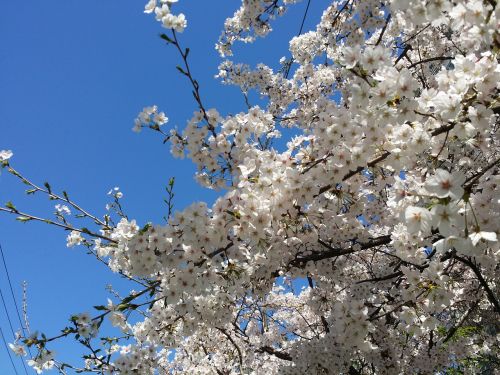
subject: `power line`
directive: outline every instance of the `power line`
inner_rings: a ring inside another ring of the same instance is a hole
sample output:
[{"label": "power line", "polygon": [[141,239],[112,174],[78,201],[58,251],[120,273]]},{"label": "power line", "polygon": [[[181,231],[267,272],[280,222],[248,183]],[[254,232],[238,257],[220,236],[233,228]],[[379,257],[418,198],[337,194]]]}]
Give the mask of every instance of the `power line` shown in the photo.
[{"label": "power line", "polygon": [[[21,321],[20,315],[14,294],[7,267],[4,256],[2,248],[0,244],[0,252],[6,272],[11,292],[14,302],[16,310],[17,315],[23,332],[24,334],[24,328]],[[7,318],[13,336],[14,340],[16,337],[10,315],[8,311],[6,302],[1,287],[0,290],[0,297],[2,301]],[[26,366],[24,362],[21,357],[21,361],[26,375],[28,374]],[[7,344],[6,347],[8,349]],[[31,358],[31,351],[30,356]],[[10,356],[10,350],[9,353]]]},{"label": "power line", "polygon": [[15,330],[14,332],[13,326],[7,307],[3,294],[1,288],[0,289],[0,297],[2,301],[4,308],[8,321],[13,337],[15,338]]},{"label": "power line", "polygon": [[[13,327],[10,317],[7,307],[1,288],[0,289],[0,295],[5,311],[8,321],[14,340],[16,336]],[[8,351],[10,357],[10,352],[2,332],[2,336],[5,346]],[[27,369],[23,360],[20,357],[26,375],[28,375]],[[1,326],[0,329],[1,331]],[[17,370],[16,373],[17,375]]]},{"label": "power line", "polygon": [[[27,333],[24,326],[23,325],[22,321],[19,307],[18,307],[13,288],[11,280],[6,261],[1,243],[0,244],[0,254],[2,259],[8,282],[12,298],[14,302],[16,312],[19,323],[23,333],[24,337],[27,337]],[[30,358],[32,358],[32,356],[30,348],[28,348],[28,353],[29,351]]]},{"label": "power line", "polygon": [[[304,14],[302,20],[300,28],[298,33],[297,36],[300,36],[302,33],[305,22],[309,9],[311,2],[311,0],[308,0]],[[291,66],[293,63],[294,62],[294,58],[292,57],[289,63],[285,74],[285,78],[288,78],[290,72]]]},{"label": "power line", "polygon": [[308,0],[308,1],[304,15],[302,21],[299,31],[298,35],[301,35],[302,33],[305,22],[308,12],[310,6],[311,0]]},{"label": "power line", "polygon": [[0,328],[0,335],[4,344],[6,350],[10,360],[12,366],[16,375],[19,375],[17,371],[17,369],[14,364],[10,351],[9,347],[8,347],[4,336],[1,327]]},{"label": "power line", "polygon": [[13,289],[12,284],[8,270],[3,250],[1,243],[0,245],[0,253],[6,273],[7,278],[11,293],[12,299],[13,299],[17,315],[21,328],[25,337],[27,336],[24,328],[20,314],[20,311],[18,307]]}]

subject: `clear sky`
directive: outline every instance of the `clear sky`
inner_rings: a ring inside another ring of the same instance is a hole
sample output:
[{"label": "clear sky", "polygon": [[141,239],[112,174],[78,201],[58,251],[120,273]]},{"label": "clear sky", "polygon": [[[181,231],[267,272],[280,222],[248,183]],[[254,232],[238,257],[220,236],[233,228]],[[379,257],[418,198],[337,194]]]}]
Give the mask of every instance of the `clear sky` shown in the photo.
[{"label": "clear sky", "polygon": [[[119,186],[124,194],[123,204],[128,215],[143,224],[149,221],[160,223],[166,212],[164,187],[171,175],[176,177],[175,205],[178,210],[197,200],[212,202],[218,193],[198,187],[193,179],[194,167],[188,160],[180,161],[171,157],[169,149],[156,134],[145,131],[140,134],[132,133],[133,119],[144,106],[155,104],[171,118],[168,126],[183,126],[196,108],[188,82],[174,68],[181,62],[174,48],[167,46],[158,36],[165,29],[150,15],[143,14],[144,1],[94,0],[23,1],[5,0],[0,3],[0,149],[12,149],[15,154],[10,163],[38,184],[48,180],[55,191],[66,190],[74,200],[90,211],[102,216],[109,199],[106,194],[112,187]],[[20,305],[23,279],[28,283],[28,312],[31,329],[42,331],[51,336],[66,324],[71,314],[92,310],[91,306],[105,303],[109,293],[104,289],[110,282],[119,290],[126,291],[133,288],[85,253],[85,248],[66,249],[64,231],[39,223],[20,223],[7,214],[0,214],[0,238],[17,299]],[[231,15],[240,3],[236,1],[181,0],[173,13],[185,12],[189,27],[180,37],[181,43],[191,49],[190,57],[193,74],[200,82],[202,98],[207,108],[216,107],[223,116],[245,110],[244,99],[236,88],[222,85],[214,78],[220,59],[214,48],[225,18]],[[286,16],[275,22],[276,31],[268,38],[251,45],[237,45],[233,61],[254,64],[262,61],[275,69],[281,56],[288,56],[288,40],[298,32],[307,1],[293,6]],[[4,171],[0,176],[0,204],[13,201],[18,209],[42,216],[51,216],[55,204],[42,197],[24,196],[25,187]],[[3,265],[0,264],[0,285],[15,329],[19,328]],[[319,20],[325,2],[312,1],[304,31],[310,30]],[[61,357],[74,357],[80,350],[70,339],[54,347]],[[0,341],[0,374],[15,374],[5,351]],[[0,326],[8,341],[13,338],[4,309],[0,305]],[[19,374],[25,373],[18,358],[14,358]]]}]

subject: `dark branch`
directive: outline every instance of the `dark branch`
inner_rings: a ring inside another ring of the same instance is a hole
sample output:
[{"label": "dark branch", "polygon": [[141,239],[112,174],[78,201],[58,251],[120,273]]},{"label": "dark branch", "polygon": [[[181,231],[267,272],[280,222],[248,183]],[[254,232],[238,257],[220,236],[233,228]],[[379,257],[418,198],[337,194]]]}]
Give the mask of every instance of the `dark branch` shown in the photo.
[{"label": "dark branch", "polygon": [[360,244],[360,248],[356,249],[352,247],[346,248],[337,248],[333,247],[329,244],[320,239],[317,240],[320,244],[328,249],[327,251],[319,252],[315,252],[309,255],[299,258],[293,260],[290,263],[291,266],[300,266],[310,261],[318,261],[331,258],[354,253],[355,252],[369,249],[373,247],[389,244],[391,241],[391,235],[386,235],[374,239],[366,243]]},{"label": "dark branch", "polygon": [[258,351],[260,352],[264,352],[273,355],[278,358],[284,360],[288,361],[292,361],[292,359],[291,355],[285,352],[282,352],[275,349],[270,346],[263,346],[265,347],[261,347]]},{"label": "dark branch", "polygon": [[496,312],[500,315],[500,304],[497,298],[482,275],[479,267],[469,259],[455,255],[454,254],[453,258],[468,266],[473,271],[481,285],[487,293],[488,298],[492,304],[495,308]]},{"label": "dark branch", "polygon": [[414,63],[409,66],[408,69],[410,69],[419,65],[422,64],[435,61],[439,61],[450,60],[454,59],[454,57],[444,56],[440,56],[442,57],[434,57],[421,60]]}]

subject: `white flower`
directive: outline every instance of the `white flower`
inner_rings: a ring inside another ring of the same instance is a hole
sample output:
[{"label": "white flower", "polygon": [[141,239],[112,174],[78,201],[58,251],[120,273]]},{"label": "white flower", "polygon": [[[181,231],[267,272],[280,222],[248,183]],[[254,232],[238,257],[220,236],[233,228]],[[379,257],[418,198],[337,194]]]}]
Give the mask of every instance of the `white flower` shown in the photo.
[{"label": "white flower", "polygon": [[239,170],[240,168],[241,172],[243,178],[247,178],[256,168],[256,164],[255,159],[251,158],[245,158],[244,163],[245,164],[239,165]]},{"label": "white flower", "polygon": [[67,247],[72,247],[78,245],[80,245],[84,240],[80,232],[76,231],[72,231],[67,237]]},{"label": "white flower", "polygon": [[146,4],[145,8],[144,13],[152,13],[156,7],[157,2],[155,1],[157,0],[151,0]]},{"label": "white flower", "polygon": [[420,231],[425,233],[430,232],[432,220],[432,215],[427,209],[413,206],[406,207],[405,217],[407,224],[408,231],[411,233],[416,233]]},{"label": "white flower", "polygon": [[1,151],[0,152],[0,162],[9,160],[13,155],[13,152],[10,150],[3,150]]},{"label": "white flower", "polygon": [[469,235],[469,239],[470,238],[473,245],[474,246],[475,246],[481,241],[497,242],[497,236],[495,232],[490,232],[478,231]]},{"label": "white flower", "polygon": [[83,337],[85,338],[89,338],[91,335],[91,330],[89,326],[87,325],[80,325],[78,329],[78,334]]},{"label": "white flower", "polygon": [[33,360],[28,360],[27,363],[30,366],[39,374],[40,374],[45,370],[49,370],[53,368],[55,363],[53,359],[54,357],[54,351],[42,350],[37,357]]},{"label": "white flower", "polygon": [[168,118],[165,114],[164,112],[161,112],[154,114],[153,119],[154,123],[160,126],[163,125],[168,122]]},{"label": "white flower", "polygon": [[82,313],[78,315],[77,314],[76,321],[79,326],[80,325],[84,325],[90,323],[91,319],[89,314],[85,312],[86,313]]},{"label": "white flower", "polygon": [[453,236],[448,236],[450,237],[443,238],[439,240],[433,244],[433,248],[440,254],[445,254],[449,249],[455,249],[459,253],[467,255],[471,255],[472,241],[468,238]]},{"label": "white flower", "polygon": [[24,346],[10,343],[9,344],[10,349],[17,355],[20,356],[26,356],[27,354],[25,349]]},{"label": "white flower", "polygon": [[133,220],[129,222],[126,218],[122,218],[119,223],[118,223],[114,232],[112,235],[112,238],[119,238],[130,239],[138,232],[139,228],[137,225],[135,220]]},{"label": "white flower", "polygon": [[165,16],[169,14],[170,13],[170,9],[168,5],[167,4],[163,4],[162,7],[156,7],[154,11],[155,11],[156,16],[156,20],[160,21],[161,22]]},{"label": "white flower", "polygon": [[174,15],[170,13],[165,15],[162,19],[162,23],[165,28],[171,28],[178,32],[183,32],[187,25],[187,22],[184,14]]},{"label": "white flower", "polygon": [[449,197],[453,199],[461,199],[464,193],[462,185],[465,181],[465,175],[460,172],[455,172],[451,174],[447,171],[442,169],[438,169],[435,171],[435,175],[429,178],[426,183],[426,189],[432,194],[440,198]]},{"label": "white flower", "polygon": [[109,191],[108,194],[109,195],[111,195],[118,199],[121,199],[123,197],[123,193],[121,192],[119,187],[115,187]]},{"label": "white flower", "polygon": [[433,216],[434,222],[433,226],[438,228],[440,232],[443,236],[449,236],[453,234],[453,228],[457,223],[460,216],[458,214],[458,207],[452,203],[448,205],[437,205],[432,208],[431,212]]},{"label": "white flower", "polygon": [[54,206],[56,210],[59,214],[67,215],[70,215],[71,213],[70,209],[65,205],[58,204]]},{"label": "white flower", "polygon": [[360,48],[359,46],[355,46],[353,47],[346,47],[343,49],[343,53],[341,58],[340,59],[342,64],[344,64],[347,69],[351,69],[352,68],[359,62],[361,58]]},{"label": "white flower", "polygon": [[109,316],[111,323],[114,327],[119,327],[125,333],[129,326],[127,323],[127,320],[124,314],[123,314],[119,312],[112,312]]},{"label": "white flower", "polygon": [[139,118],[136,118],[134,121],[134,125],[132,129],[133,131],[137,133],[141,132],[142,128],[142,124]]}]

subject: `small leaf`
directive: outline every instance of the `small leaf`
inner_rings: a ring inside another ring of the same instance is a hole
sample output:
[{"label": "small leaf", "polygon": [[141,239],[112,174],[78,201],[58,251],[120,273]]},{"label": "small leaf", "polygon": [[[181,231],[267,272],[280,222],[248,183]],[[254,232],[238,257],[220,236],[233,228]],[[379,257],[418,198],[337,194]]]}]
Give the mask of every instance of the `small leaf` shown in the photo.
[{"label": "small leaf", "polygon": [[233,211],[235,212],[228,210],[225,211],[225,212],[234,217],[238,219],[241,219],[241,214],[237,211]]},{"label": "small leaf", "polygon": [[121,303],[122,304],[127,304],[131,301],[137,296],[134,295],[129,295],[129,296],[123,299]]},{"label": "small leaf", "polygon": [[177,65],[176,68],[178,71],[187,76],[188,74],[181,66]]},{"label": "small leaf", "polygon": [[116,308],[117,311],[122,311],[127,309],[128,305],[129,304],[119,304]]},{"label": "small leaf", "polygon": [[[19,173],[13,169],[12,168],[8,168],[8,172],[14,175],[14,176],[21,177]],[[8,165],[8,164],[9,163],[5,164]]]},{"label": "small leaf", "polygon": [[32,218],[24,216],[20,216],[15,219],[21,222],[27,222],[32,220]]},{"label": "small leaf", "polygon": [[6,207],[14,211],[14,212],[18,212],[18,211],[11,201],[10,201],[6,203],[5,206]]},{"label": "small leaf", "polygon": [[169,43],[172,43],[173,45],[174,41],[175,40],[173,40],[165,34],[163,32],[161,35],[160,33],[160,38],[164,40]]},{"label": "small leaf", "polygon": [[143,234],[147,232],[150,227],[151,229],[152,225],[151,223],[148,223],[144,225],[143,228],[140,229],[138,233],[141,234]]},{"label": "small leaf", "polygon": [[48,182],[44,182],[44,185],[47,189],[50,194],[51,192],[51,187],[49,183]]}]

